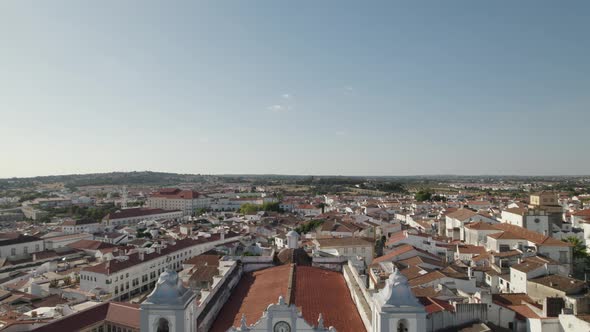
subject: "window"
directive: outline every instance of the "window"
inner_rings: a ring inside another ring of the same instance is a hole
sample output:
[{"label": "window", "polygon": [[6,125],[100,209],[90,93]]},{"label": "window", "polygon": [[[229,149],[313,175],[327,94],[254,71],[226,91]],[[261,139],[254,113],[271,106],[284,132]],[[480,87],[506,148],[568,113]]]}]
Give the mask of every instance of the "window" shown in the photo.
[{"label": "window", "polygon": [[35,246],[35,251],[38,251],[36,252],[40,251],[40,246],[41,245],[37,244]]},{"label": "window", "polygon": [[28,254],[28,246],[25,246],[23,250],[24,254]]},{"label": "window", "polygon": [[566,251],[560,251],[559,254],[559,262],[562,263],[567,263],[568,261],[568,252]]},{"label": "window", "polygon": [[16,254],[16,248],[11,248],[11,256],[15,256]]}]

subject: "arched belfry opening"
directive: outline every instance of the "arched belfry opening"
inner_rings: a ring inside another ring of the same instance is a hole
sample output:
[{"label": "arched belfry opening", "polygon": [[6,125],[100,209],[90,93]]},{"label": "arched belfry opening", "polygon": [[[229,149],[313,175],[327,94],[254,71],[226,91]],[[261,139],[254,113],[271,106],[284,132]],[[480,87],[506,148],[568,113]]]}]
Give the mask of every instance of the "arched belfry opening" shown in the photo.
[{"label": "arched belfry opening", "polygon": [[157,331],[158,332],[170,332],[169,329],[169,322],[165,318],[161,318],[158,320]]},{"label": "arched belfry opening", "polygon": [[398,321],[398,323],[397,332],[408,332],[408,321],[406,319],[402,319]]}]

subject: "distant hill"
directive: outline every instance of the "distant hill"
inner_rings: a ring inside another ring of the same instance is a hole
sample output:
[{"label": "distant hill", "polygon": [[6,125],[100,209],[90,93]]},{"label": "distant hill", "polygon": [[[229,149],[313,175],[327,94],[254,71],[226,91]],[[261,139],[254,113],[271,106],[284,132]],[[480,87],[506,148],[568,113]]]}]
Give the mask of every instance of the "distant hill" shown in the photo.
[{"label": "distant hill", "polygon": [[53,183],[59,182],[68,187],[75,187],[93,185],[167,185],[171,185],[186,182],[202,182],[205,176],[190,174],[182,174],[146,171],[140,172],[121,172],[65,175],[45,176],[26,178],[20,178],[0,179],[0,189],[6,189],[35,186],[34,185]]}]

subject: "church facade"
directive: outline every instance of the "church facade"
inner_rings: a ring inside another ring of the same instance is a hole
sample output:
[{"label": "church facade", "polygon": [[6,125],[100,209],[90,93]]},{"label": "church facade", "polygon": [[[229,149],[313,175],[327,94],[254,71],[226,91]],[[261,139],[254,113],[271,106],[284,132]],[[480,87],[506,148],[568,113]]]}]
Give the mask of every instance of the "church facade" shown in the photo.
[{"label": "church facade", "polygon": [[[282,288],[273,285],[273,289],[252,287],[245,289],[237,288],[220,312],[210,330],[229,332],[294,332],[349,331],[354,332],[367,330],[360,320],[356,307],[351,305],[352,300],[343,298],[341,293],[343,289],[322,284],[322,277],[329,283],[335,283],[334,272],[311,267],[299,267],[303,273],[293,274],[297,267],[293,265],[272,267],[258,272],[259,281],[263,282],[262,286],[267,286],[267,281],[273,279],[279,283],[286,276],[296,283],[290,287]],[[165,332],[174,331],[197,332],[197,324],[195,316],[195,293],[183,286],[175,271],[166,271],[161,276],[154,290],[141,305],[141,331],[152,332]],[[384,288],[373,296],[371,305],[372,317],[370,332],[417,332],[426,330],[426,311],[411,291],[406,278],[396,270],[387,280]],[[293,289],[299,286],[309,286],[308,281],[317,281],[321,287],[327,288],[327,292],[310,292]],[[279,292],[285,291],[286,297],[282,294],[268,303],[268,295],[278,288]],[[246,280],[253,287],[257,282],[255,278]],[[292,278],[309,279],[298,284]],[[245,291],[247,295],[243,296],[239,293]],[[340,293],[330,294],[333,290]]]}]

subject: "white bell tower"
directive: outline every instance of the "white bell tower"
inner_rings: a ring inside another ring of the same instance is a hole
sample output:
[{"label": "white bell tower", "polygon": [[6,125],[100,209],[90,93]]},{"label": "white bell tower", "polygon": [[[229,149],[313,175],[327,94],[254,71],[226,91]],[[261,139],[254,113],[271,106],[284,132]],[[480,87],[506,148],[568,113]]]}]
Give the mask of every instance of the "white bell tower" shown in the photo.
[{"label": "white bell tower", "polygon": [[408,279],[396,270],[390,276],[382,290],[373,296],[373,318],[372,324],[373,332],[419,332],[426,331],[426,312],[424,307],[413,294],[408,284]]},{"label": "white bell tower", "polygon": [[291,230],[286,234],[287,242],[287,248],[290,249],[297,249],[299,246],[299,234],[295,231]]},{"label": "white bell tower", "polygon": [[154,290],[141,305],[140,320],[141,331],[152,332],[197,332],[197,322],[195,300],[196,294],[189,289],[183,286],[176,272],[171,270],[167,270],[161,274]]}]

